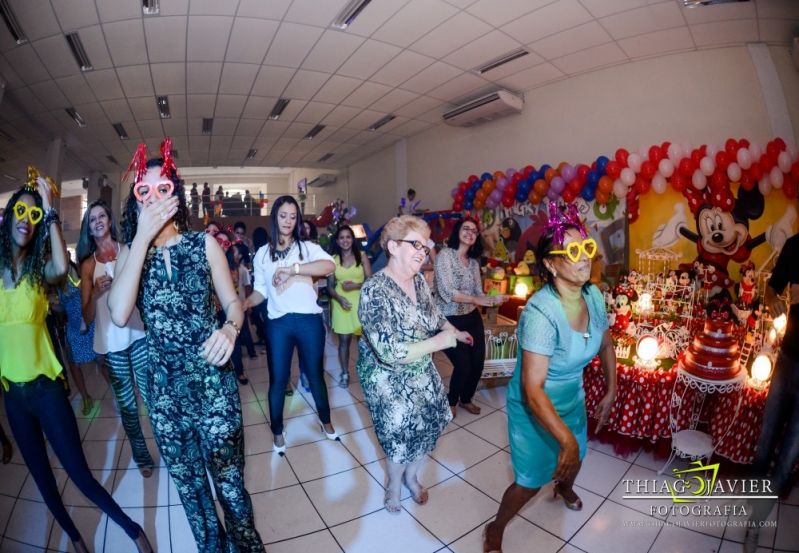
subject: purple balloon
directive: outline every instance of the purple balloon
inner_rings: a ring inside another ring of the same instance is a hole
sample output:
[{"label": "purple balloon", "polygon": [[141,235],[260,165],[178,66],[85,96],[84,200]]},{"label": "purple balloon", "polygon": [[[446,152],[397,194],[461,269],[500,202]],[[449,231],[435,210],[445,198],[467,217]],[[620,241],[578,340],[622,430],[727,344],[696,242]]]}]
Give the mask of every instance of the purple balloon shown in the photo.
[{"label": "purple balloon", "polygon": [[[560,193],[555,190],[551,187],[550,188],[547,193],[547,196],[550,200],[555,201],[560,197]],[[553,180],[554,182],[554,177]]]},{"label": "purple balloon", "polygon": [[559,194],[562,192],[566,185],[564,179],[560,176],[556,176],[551,179],[550,185],[550,190],[553,190]]},{"label": "purple balloon", "polygon": [[505,173],[506,178],[510,179],[517,171],[515,169],[511,168],[510,168],[506,170]]},{"label": "purple balloon", "polygon": [[498,202],[491,196],[489,196],[487,200],[485,202],[486,207],[490,209],[492,209],[496,208]]},{"label": "purple balloon", "polygon": [[561,170],[561,176],[565,182],[569,182],[575,178],[576,174],[576,169],[570,165],[566,164]]},{"label": "purple balloon", "polygon": [[496,188],[490,193],[489,198],[493,200],[495,203],[501,200],[502,194],[502,192],[497,188]]},{"label": "purple balloon", "polygon": [[453,199],[457,195],[459,191],[459,187],[454,187],[451,191],[451,196]]},{"label": "purple balloon", "polygon": [[507,186],[508,182],[507,178],[503,177],[500,177],[496,182],[496,186],[495,190],[503,191],[506,186]]}]

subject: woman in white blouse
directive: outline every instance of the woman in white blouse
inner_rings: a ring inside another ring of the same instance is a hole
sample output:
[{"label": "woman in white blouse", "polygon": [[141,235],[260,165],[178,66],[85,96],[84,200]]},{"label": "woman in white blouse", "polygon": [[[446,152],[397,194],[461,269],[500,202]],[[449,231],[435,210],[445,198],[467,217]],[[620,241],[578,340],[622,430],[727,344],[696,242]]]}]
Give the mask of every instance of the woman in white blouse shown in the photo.
[{"label": "woman in white blouse", "polygon": [[268,319],[266,329],[270,352],[269,370],[270,374],[269,403],[270,426],[274,437],[274,451],[282,456],[286,450],[283,417],[286,384],[290,376],[291,362],[295,348],[298,350],[300,370],[308,377],[323,434],[330,440],[340,439],[331,424],[327,390],[323,374],[325,330],[321,308],[317,304],[317,297],[313,282],[314,278],[325,277],[336,269],[332,259],[319,245],[300,239],[300,208],[292,196],[282,196],[274,202],[270,213],[271,241],[257,251],[253,264],[254,274],[254,293],[245,301],[245,309],[256,306],[266,299]]}]

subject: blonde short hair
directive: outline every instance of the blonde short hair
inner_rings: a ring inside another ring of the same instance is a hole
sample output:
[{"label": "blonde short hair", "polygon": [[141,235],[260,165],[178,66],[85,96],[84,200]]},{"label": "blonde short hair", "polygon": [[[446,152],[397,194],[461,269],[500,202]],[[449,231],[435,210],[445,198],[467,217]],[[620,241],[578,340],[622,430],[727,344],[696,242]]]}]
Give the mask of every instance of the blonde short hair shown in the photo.
[{"label": "blonde short hair", "polygon": [[416,231],[426,239],[429,238],[431,232],[430,228],[426,222],[420,218],[410,215],[402,215],[391,219],[384,227],[380,239],[380,244],[388,259],[390,254],[387,248],[387,244],[390,239],[396,241],[403,239],[409,232]]}]

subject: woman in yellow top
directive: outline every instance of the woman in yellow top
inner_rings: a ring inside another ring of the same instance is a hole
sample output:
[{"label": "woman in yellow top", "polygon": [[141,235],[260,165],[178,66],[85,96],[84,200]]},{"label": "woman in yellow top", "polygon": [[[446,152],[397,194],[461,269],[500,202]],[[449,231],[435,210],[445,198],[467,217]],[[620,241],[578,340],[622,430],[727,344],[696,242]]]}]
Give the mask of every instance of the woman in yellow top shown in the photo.
[{"label": "woman in yellow top", "polygon": [[345,225],[338,228],[332,240],[332,253],[336,267],[335,272],[328,277],[328,288],[331,292],[332,303],[331,322],[333,330],[337,335],[339,340],[338,353],[341,369],[339,387],[346,388],[349,384],[349,354],[351,341],[353,334],[361,336],[361,326],[358,316],[360,290],[365,280],[372,275],[371,265],[367,256],[361,254],[359,246],[355,241],[352,228]]},{"label": "woman in yellow top", "polygon": [[45,282],[55,285],[65,277],[68,268],[66,249],[63,241],[57,212],[51,207],[52,191],[44,179],[40,178],[10,196],[0,228],[0,273],[3,279],[0,294],[0,381],[5,393],[5,405],[10,427],[20,452],[48,508],[71,540],[74,550],[80,553],[89,552],[78,530],[64,506],[51,468],[45,443],[45,436],[69,476],[84,495],[121,526],[135,543],[140,553],[153,551],[140,526],[128,517],[91,473],[82,449],[76,420],[67,396],[63,369],[57,360],[45,324],[48,305],[44,289]]}]

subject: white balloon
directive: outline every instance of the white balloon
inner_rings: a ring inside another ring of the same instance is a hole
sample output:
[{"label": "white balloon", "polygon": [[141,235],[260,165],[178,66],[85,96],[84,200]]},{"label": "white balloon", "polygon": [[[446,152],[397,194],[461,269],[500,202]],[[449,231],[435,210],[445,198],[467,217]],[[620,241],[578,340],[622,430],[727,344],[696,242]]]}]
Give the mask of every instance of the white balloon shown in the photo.
[{"label": "white balloon", "polygon": [[634,171],[631,167],[627,167],[621,171],[620,178],[623,184],[627,186],[631,186],[634,184],[636,176]]},{"label": "white balloon", "polygon": [[701,170],[697,169],[694,172],[692,176],[692,185],[698,190],[703,190],[707,185],[707,177],[703,174]]},{"label": "white balloon", "polygon": [[772,186],[770,179],[768,175],[764,175],[757,185],[762,195],[767,196],[771,192]]},{"label": "white balloon", "polygon": [[644,145],[640,145],[638,149],[638,152],[641,156],[643,160],[644,160],[648,159],[649,155],[649,146]]},{"label": "white balloon", "polygon": [[783,173],[780,168],[775,166],[771,170],[769,175],[769,179],[773,187],[773,188],[780,189],[782,188],[784,182]]},{"label": "white balloon", "polygon": [[682,152],[684,157],[690,157],[692,150],[692,145],[688,142],[684,142],[682,145]]},{"label": "white balloon", "polygon": [[660,173],[656,173],[653,177],[651,182],[652,188],[656,193],[661,194],[665,193],[667,189],[667,181],[665,177]]},{"label": "white balloon", "polygon": [[672,176],[674,172],[674,164],[669,158],[663,158],[659,163],[658,169],[660,173],[663,177],[668,178]]},{"label": "white balloon", "polygon": [[719,149],[719,147],[714,144],[709,144],[707,147],[706,152],[706,156],[710,157],[711,159],[715,159],[716,153],[718,153]]},{"label": "white balloon", "polygon": [[759,160],[762,154],[762,148],[756,143],[750,143],[749,150],[752,157],[752,161],[755,162]]},{"label": "white balloon", "polygon": [[739,182],[741,177],[741,169],[738,164],[733,162],[728,165],[727,171],[727,175],[731,182]]},{"label": "white balloon", "polygon": [[624,199],[628,191],[628,187],[619,179],[615,179],[613,186],[613,192],[615,196],[619,199]]},{"label": "white balloon", "polygon": [[711,176],[715,170],[715,163],[713,159],[709,155],[704,157],[700,161],[700,169],[703,174],[707,177]]},{"label": "white balloon", "polygon": [[628,157],[628,168],[632,169],[633,173],[639,173],[642,161],[642,157],[636,153],[630,153]]},{"label": "white balloon", "polygon": [[673,143],[669,145],[668,152],[668,158],[676,165],[682,157],[683,152],[681,147],[678,143]]},{"label": "white balloon", "polygon": [[746,170],[750,168],[752,163],[752,158],[751,154],[747,148],[742,147],[738,150],[736,158],[737,162],[741,169]]},{"label": "white balloon", "polygon": [[782,173],[787,173],[790,172],[792,156],[786,151],[782,151],[778,156],[778,166]]}]

